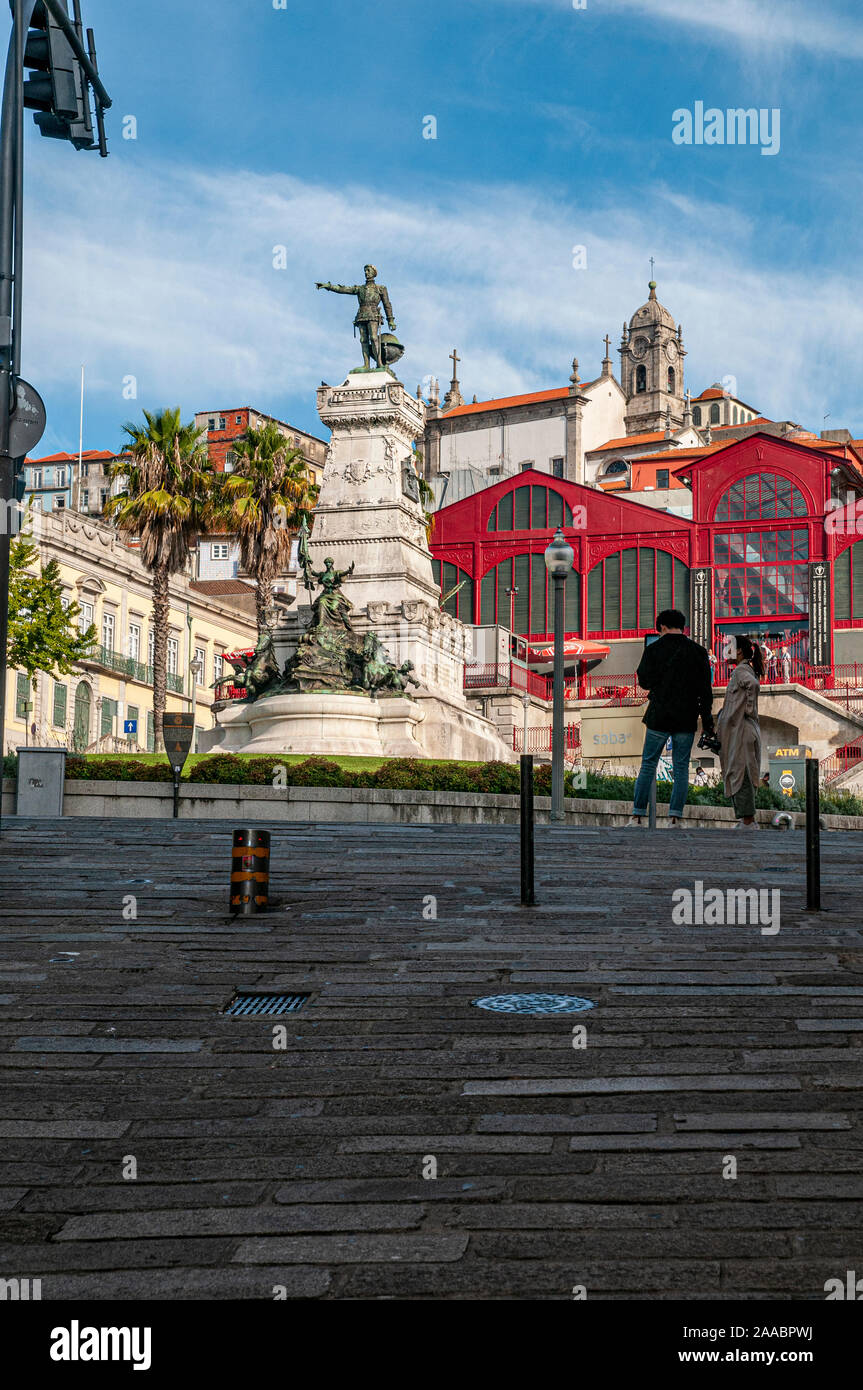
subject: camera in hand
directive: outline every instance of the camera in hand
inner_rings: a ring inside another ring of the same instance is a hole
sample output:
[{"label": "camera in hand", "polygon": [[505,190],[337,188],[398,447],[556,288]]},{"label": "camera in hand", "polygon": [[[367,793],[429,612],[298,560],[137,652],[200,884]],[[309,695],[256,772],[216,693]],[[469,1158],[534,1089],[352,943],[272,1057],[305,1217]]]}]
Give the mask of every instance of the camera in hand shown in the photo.
[{"label": "camera in hand", "polygon": [[720,741],[714,729],[710,729],[702,732],[698,742],[698,748],[706,750],[716,755],[720,754],[721,746]]}]

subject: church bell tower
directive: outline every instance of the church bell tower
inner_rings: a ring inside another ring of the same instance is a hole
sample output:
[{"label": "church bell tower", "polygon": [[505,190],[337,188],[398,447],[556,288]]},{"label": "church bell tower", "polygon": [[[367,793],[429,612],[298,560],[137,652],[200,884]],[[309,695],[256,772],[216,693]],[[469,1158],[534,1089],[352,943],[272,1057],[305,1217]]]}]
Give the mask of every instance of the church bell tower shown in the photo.
[{"label": "church bell tower", "polygon": [[685,399],[682,328],[674,322],[672,315],[656,298],[656,281],[650,280],[648,301],[635,312],[628,325],[624,324],[620,348],[621,366],[621,381],[627,400],[625,424],[627,434],[663,431],[669,418],[673,429],[680,429],[684,424]]}]

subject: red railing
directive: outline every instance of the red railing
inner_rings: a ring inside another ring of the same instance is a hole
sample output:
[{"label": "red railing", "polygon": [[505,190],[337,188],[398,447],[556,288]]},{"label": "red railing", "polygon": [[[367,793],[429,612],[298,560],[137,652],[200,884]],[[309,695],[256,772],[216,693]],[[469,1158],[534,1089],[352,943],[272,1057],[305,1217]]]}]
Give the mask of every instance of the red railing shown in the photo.
[{"label": "red railing", "polygon": [[511,662],[501,662],[488,664],[466,663],[464,671],[464,688],[473,690],[483,688],[514,689],[524,691],[546,701],[551,699],[551,681],[549,677],[528,670]]},{"label": "red railing", "polygon": [[832,701],[843,706],[848,713],[863,714],[863,664],[858,663],[838,664],[833,669],[833,679],[831,684],[823,689],[823,693]]},{"label": "red railing", "polygon": [[[835,672],[839,668],[815,666],[796,658],[791,663],[778,666],[775,661],[770,664],[760,679],[761,687],[774,685],[795,684],[823,693],[827,698],[843,700],[846,695],[837,689]],[[724,688],[734,670],[734,662],[719,661],[711,664],[714,688]]]},{"label": "red railing", "polygon": [[850,768],[860,766],[863,762],[863,736],[851,742],[819,761],[821,779],[826,783],[833,781]]},{"label": "red railing", "polygon": [[611,674],[589,673],[580,680],[576,678],[568,678],[565,682],[565,698],[571,700],[595,700],[613,706],[619,706],[645,703],[648,694],[639,687],[634,674]]},{"label": "red railing", "polygon": [[[524,740],[524,730],[522,726],[515,726],[513,730],[513,751],[520,753],[552,753],[552,726],[527,728],[527,748],[523,748]],[[564,727],[564,742],[565,754],[571,755],[577,753],[581,746],[580,726],[570,723]]]}]

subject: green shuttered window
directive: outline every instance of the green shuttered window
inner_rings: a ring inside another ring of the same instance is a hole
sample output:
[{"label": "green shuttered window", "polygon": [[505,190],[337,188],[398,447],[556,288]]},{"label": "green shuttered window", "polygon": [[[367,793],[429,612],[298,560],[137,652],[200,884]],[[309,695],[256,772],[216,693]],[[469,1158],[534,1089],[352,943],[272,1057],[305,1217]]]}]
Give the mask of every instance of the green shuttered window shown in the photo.
[{"label": "green shuttered window", "polygon": [[538,485],[522,485],[511,490],[500,497],[488,516],[487,532],[534,530],[552,530],[560,526],[573,527],[573,511],[560,493],[553,489]]},{"label": "green shuttered window", "polygon": [[67,700],[68,696],[67,687],[58,683],[54,683],[52,723],[56,727],[65,728],[67,715]]},{"label": "green shuttered window", "polygon": [[835,616],[837,620],[863,619],[863,541],[858,541],[843,551],[837,558],[834,565],[834,588]]},{"label": "green shuttered window", "polygon": [[649,548],[631,547],[610,556],[595,565],[588,574],[588,631],[593,634],[609,634],[649,630],[654,627],[656,615],[661,609],[675,607],[684,612],[688,622],[690,613],[689,571],[686,565],[666,552]]},{"label": "green shuttered window", "polygon": [[[485,574],[481,581],[481,621],[509,627],[512,596],[506,591],[514,585],[520,591],[514,596],[513,611],[514,632],[541,638],[550,634],[553,628],[553,589],[548,577],[543,552],[519,555],[501,562]],[[568,577],[565,588],[565,629],[568,634],[579,634],[581,626],[580,593],[580,576],[573,569]]]},{"label": "green shuttered window", "polygon": [[[448,596],[442,606],[444,611],[464,622],[470,624],[474,623],[473,589],[473,581],[469,574],[449,562],[441,563],[440,559],[432,558],[433,577],[441,590],[441,597]],[[494,618],[480,620],[494,622]]]}]

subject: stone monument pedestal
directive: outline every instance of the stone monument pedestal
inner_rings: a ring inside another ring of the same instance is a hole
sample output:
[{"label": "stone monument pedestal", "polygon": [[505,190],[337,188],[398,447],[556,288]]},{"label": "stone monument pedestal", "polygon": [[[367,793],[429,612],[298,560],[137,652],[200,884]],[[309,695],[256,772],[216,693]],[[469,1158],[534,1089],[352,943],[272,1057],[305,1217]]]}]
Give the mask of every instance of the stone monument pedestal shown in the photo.
[{"label": "stone monument pedestal", "polygon": [[[389,371],[352,372],[340,387],[320,386],[317,395],[319,415],[332,432],[309,547],[312,568],[320,573],[329,557],[338,572],[352,570],[341,582],[341,593],[351,602],[350,625],[361,637],[374,631],[397,667],[412,661],[418,685],[412,700],[328,691],[265,696],[255,703],[219,712],[217,731],[206,740],[210,748],[246,752],[369,753],[486,761],[514,761],[514,755],[492,723],[468,708],[463,691],[464,662],[472,657],[470,629],[440,610],[440,587],[435,583],[412,448],[424,430],[424,408]],[[274,634],[274,648],[280,655],[295,648],[308,616],[301,605]]]},{"label": "stone monument pedestal", "polygon": [[349,754],[375,756],[422,757],[425,752],[415,736],[416,727],[424,718],[424,709],[418,702],[400,697],[373,698],[361,692],[313,692],[276,695],[254,702],[229,705],[219,715],[220,740],[210,751],[262,754],[295,753],[309,755]]},{"label": "stone monument pedestal", "polygon": [[310,546],[316,566],[330,554],[341,571],[354,563],[354,573],[344,581],[343,591],[354,605],[352,620],[358,632],[375,631],[397,665],[410,659],[421,687],[413,693],[425,716],[415,733],[426,757],[511,761],[515,756],[501,739],[493,723],[468,709],[463,692],[464,662],[473,658],[470,629],[440,609],[440,589],[434,578],[426,529],[427,522],[412,461],[412,447],[424,430],[424,407],[389,372],[352,373],[340,387],[319,387],[317,410],[332,432]]}]

